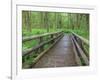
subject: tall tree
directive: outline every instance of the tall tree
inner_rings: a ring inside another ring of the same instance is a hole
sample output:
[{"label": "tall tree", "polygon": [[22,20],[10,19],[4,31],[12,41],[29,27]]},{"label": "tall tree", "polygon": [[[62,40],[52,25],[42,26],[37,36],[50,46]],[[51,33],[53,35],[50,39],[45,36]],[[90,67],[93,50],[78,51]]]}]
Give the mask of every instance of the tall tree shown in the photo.
[{"label": "tall tree", "polygon": [[48,12],[45,12],[44,15],[44,23],[45,27],[47,30],[48,33],[49,31],[48,20]]}]

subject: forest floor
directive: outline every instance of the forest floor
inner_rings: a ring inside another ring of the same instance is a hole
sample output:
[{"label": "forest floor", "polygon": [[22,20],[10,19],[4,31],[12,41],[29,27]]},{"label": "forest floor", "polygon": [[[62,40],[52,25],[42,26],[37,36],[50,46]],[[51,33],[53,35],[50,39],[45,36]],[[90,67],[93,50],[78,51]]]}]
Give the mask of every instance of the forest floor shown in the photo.
[{"label": "forest floor", "polygon": [[41,58],[33,67],[36,68],[40,68],[55,67],[59,67],[74,66],[78,66],[76,64],[75,57],[72,44],[70,34],[65,34],[64,36],[54,47],[49,50],[51,51],[49,51],[42,57]]}]

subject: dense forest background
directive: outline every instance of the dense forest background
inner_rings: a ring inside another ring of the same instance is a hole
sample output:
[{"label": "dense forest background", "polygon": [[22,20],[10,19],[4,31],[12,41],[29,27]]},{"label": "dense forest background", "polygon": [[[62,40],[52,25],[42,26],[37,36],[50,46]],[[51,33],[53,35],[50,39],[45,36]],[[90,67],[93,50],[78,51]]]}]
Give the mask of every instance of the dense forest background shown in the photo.
[{"label": "dense forest background", "polygon": [[82,36],[86,38],[87,39],[89,39],[89,14],[76,13],[72,13],[56,12],[42,12],[26,11],[22,11],[22,36],[29,36],[33,35],[40,34],[48,32],[53,32],[61,30],[65,31],[63,32],[73,31]]},{"label": "dense forest background", "polygon": [[[87,39],[89,39],[89,14],[76,13],[72,13],[58,12],[43,12],[27,11],[22,11],[22,35],[23,37],[28,36],[38,35],[41,34],[53,32],[60,31],[62,30],[63,32],[67,33],[71,31],[72,31],[83,37]],[[22,46],[23,50],[26,49],[31,48],[34,44],[34,46],[39,42],[35,41],[30,41],[22,44],[24,45]]]}]

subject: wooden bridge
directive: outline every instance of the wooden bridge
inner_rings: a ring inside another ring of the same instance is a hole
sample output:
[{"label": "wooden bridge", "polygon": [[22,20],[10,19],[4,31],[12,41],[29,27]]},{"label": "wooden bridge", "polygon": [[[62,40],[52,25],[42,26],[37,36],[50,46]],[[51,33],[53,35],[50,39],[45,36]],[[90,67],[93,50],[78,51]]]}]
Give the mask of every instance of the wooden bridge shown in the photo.
[{"label": "wooden bridge", "polygon": [[[88,66],[89,64],[89,53],[87,49],[88,47],[89,49],[89,41],[80,36],[75,33],[71,32],[68,34],[64,34],[61,30],[60,32],[50,33],[39,35],[38,36],[24,37],[22,41],[24,42],[22,43],[33,40],[37,40],[40,42],[38,42],[39,44],[35,46],[32,47],[32,48],[25,50],[22,52],[22,57],[23,60],[22,64],[23,62],[22,68],[39,68],[56,67],[60,67],[77,66]],[[33,59],[33,55],[36,54],[38,55]],[[28,62],[28,58],[29,60],[31,57],[31,63]],[[50,45],[46,48],[45,49],[45,45]]]}]

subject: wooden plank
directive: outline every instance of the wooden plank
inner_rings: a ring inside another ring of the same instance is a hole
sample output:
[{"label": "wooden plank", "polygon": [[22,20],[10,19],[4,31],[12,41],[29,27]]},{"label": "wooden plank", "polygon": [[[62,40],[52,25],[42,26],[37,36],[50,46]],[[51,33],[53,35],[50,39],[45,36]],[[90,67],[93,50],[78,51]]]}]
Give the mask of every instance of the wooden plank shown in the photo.
[{"label": "wooden plank", "polygon": [[76,66],[77,68],[78,64],[77,66],[75,58],[72,44],[70,34],[65,34],[63,38],[51,49],[49,50],[51,51],[49,51],[44,55],[40,58],[42,59],[38,59],[40,60],[32,67],[35,68],[42,68],[57,67],[66,67],[70,66],[68,67],[73,66],[73,67]]},{"label": "wooden plank", "polygon": [[62,36],[60,37],[48,48],[41,53],[40,54],[39,56],[35,58],[34,63],[32,65],[33,67],[35,63],[36,64],[37,61],[48,51],[62,38]]}]

